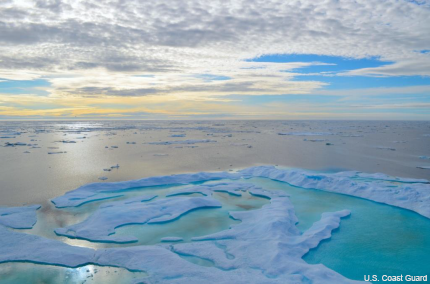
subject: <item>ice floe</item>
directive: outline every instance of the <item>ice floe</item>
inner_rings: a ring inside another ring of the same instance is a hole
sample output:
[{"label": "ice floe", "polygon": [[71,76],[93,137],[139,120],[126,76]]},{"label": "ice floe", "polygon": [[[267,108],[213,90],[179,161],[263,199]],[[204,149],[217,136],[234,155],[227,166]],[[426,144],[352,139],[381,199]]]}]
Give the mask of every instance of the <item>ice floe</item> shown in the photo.
[{"label": "ice floe", "polygon": [[15,143],[6,142],[5,145],[5,147],[10,147],[21,146],[25,146],[28,144],[21,142],[13,142]]},{"label": "ice floe", "polygon": [[0,225],[1,225],[16,229],[29,229],[33,227],[37,220],[36,211],[42,206],[38,205],[30,205],[32,206],[18,207],[0,207]]},{"label": "ice floe", "polygon": [[417,168],[422,169],[430,169],[430,166],[417,166]]}]

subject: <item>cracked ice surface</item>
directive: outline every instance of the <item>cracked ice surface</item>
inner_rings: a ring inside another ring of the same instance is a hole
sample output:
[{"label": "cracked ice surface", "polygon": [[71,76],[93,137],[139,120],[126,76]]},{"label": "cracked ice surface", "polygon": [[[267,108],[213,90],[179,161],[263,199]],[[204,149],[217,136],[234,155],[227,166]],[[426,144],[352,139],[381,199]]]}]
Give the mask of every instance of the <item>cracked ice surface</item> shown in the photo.
[{"label": "cracked ice surface", "polygon": [[18,229],[29,229],[33,227],[37,220],[36,211],[42,206],[38,205],[31,205],[33,206],[19,207],[14,207],[0,208],[0,224],[11,228]]},{"label": "cracked ice surface", "polygon": [[123,201],[113,202],[100,206],[96,212],[83,222],[64,228],[59,228],[55,230],[56,234],[75,238],[79,238],[94,241],[125,243],[137,241],[137,238],[132,236],[128,237],[121,237],[115,236],[115,229],[122,226],[134,224],[149,224],[166,222],[171,221],[193,210],[205,208],[210,208],[221,207],[221,202],[209,197],[204,197],[183,198],[179,197],[162,199],[151,202],[144,202],[152,200],[156,196],[148,196],[144,197],[134,198]]}]

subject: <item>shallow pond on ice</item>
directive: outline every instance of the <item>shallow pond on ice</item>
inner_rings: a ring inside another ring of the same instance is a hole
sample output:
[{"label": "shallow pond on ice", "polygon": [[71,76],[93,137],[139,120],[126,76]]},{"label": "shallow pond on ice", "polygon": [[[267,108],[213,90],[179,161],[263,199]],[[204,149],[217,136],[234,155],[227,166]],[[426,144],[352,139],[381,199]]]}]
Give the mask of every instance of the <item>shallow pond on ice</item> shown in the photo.
[{"label": "shallow pond on ice", "polygon": [[[281,190],[289,194],[299,221],[298,228],[303,232],[320,219],[322,213],[347,209],[351,210],[351,216],[341,221],[340,228],[333,233],[331,238],[323,242],[316,248],[310,251],[304,258],[308,263],[321,263],[350,279],[363,280],[364,275],[425,275],[430,274],[430,220],[410,211],[349,196],[316,190],[293,187],[285,183],[262,178],[251,178],[253,179],[227,182],[248,182],[269,190]],[[267,204],[269,200],[251,195],[245,191],[241,197],[216,192],[213,196],[223,204],[222,208],[195,210],[171,222],[159,224],[131,225],[118,228],[115,235],[136,235],[139,242],[128,244],[99,243],[56,236],[53,230],[83,221],[94,212],[103,201],[89,203],[75,208],[57,209],[51,204],[45,204],[38,214],[38,222],[34,228],[23,232],[54,238],[73,245],[97,248],[159,244],[162,237],[181,237],[186,242],[190,242],[192,237],[201,236],[228,229],[231,225],[239,222],[229,218],[228,212],[232,211],[257,209]],[[130,282],[135,278],[140,278],[146,274],[128,271],[124,269],[89,265],[75,269],[27,263],[0,263],[0,283],[35,283],[33,279],[40,279],[39,283],[107,283]],[[124,197],[107,200],[110,202],[144,194],[157,194],[159,198],[164,198],[166,194],[186,186],[161,186],[124,191]],[[207,266],[211,263],[202,263],[191,258],[186,259],[197,264]]]}]

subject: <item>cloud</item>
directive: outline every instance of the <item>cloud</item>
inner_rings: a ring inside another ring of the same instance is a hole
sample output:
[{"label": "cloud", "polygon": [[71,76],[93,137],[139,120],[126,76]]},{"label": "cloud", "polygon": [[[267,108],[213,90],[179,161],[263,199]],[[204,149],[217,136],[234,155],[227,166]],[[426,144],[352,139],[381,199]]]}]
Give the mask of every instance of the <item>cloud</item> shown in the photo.
[{"label": "cloud", "polygon": [[[324,62],[301,62],[279,63],[249,62],[245,60],[268,54],[312,54],[360,58],[374,57],[393,64],[372,68],[363,68],[330,75],[337,76],[430,76],[430,54],[416,51],[429,49],[430,39],[428,20],[430,16],[430,5],[425,1],[388,0],[348,1],[329,0],[325,1],[239,0],[233,2],[193,0],[103,1],[89,0],[8,0],[0,2],[0,79],[31,80],[42,78],[50,82],[51,86],[45,88],[51,98],[61,102],[70,98],[85,97],[153,98],[162,96],[167,102],[183,100],[194,101],[228,102],[227,95],[267,95],[308,94],[344,96],[346,91],[323,90],[327,83],[311,80],[294,81],[298,69],[314,65],[328,64]],[[349,94],[369,94],[386,93],[388,90],[352,90]],[[208,80],[204,74],[221,78],[227,76],[230,80]],[[402,89],[405,94],[415,89]]]}]

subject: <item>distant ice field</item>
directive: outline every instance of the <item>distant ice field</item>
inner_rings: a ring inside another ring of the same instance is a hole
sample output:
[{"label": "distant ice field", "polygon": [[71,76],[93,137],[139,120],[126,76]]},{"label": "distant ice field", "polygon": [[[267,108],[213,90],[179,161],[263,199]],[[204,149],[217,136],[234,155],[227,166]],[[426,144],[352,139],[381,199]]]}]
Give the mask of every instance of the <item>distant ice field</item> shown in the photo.
[{"label": "distant ice field", "polygon": [[[329,171],[354,170],[369,173],[382,173],[399,177],[430,179],[430,160],[422,158],[430,156],[430,122],[384,121],[70,121],[0,121],[0,130],[0,206],[16,206],[28,203],[41,203],[85,184],[102,180],[106,182],[130,180],[153,176],[206,171],[222,171],[260,165],[276,165],[294,168]],[[117,165],[121,167],[110,168]]]}]

